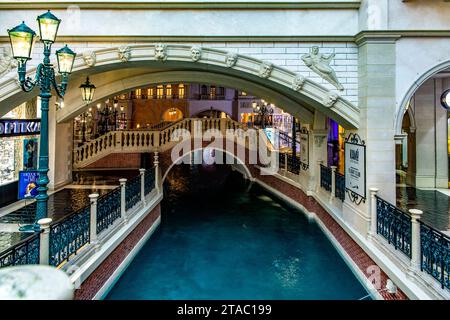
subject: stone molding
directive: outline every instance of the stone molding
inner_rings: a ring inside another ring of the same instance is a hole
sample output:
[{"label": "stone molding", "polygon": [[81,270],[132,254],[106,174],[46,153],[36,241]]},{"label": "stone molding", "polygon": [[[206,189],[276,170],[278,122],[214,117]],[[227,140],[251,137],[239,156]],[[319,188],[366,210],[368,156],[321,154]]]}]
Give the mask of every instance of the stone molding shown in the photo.
[{"label": "stone molding", "polygon": [[[167,57],[165,62],[176,64],[179,70],[196,68],[204,72],[214,68],[224,75],[244,77],[250,82],[278,91],[282,88],[282,93],[289,99],[301,106],[307,105],[309,109],[317,109],[322,112],[328,113],[332,118],[334,113],[337,119],[348,128],[359,128],[359,108],[341,96],[331,108],[323,102],[329,100],[329,90],[306,77],[300,90],[296,91],[291,86],[298,75],[297,73],[275,65],[271,65],[270,72],[261,75],[261,66],[266,65],[264,61],[240,54],[238,55],[234,65],[230,67],[226,63],[229,52],[222,50],[202,47],[200,57],[198,61],[193,60],[192,52],[193,46],[178,44],[165,44]],[[74,62],[73,74],[81,73],[88,68],[92,70],[99,68],[103,70],[114,70],[123,68],[123,62],[119,57],[119,48],[113,47],[78,54]],[[160,62],[155,56],[155,44],[149,45],[128,45],[130,58],[127,63],[127,67],[140,66],[144,65],[149,67]],[[21,90],[15,81],[15,77],[0,80],[0,102],[11,97],[12,95],[19,94]],[[89,67],[84,59],[88,57],[95,57],[95,65]],[[35,72],[36,68],[30,68],[28,74],[32,76]]]}]

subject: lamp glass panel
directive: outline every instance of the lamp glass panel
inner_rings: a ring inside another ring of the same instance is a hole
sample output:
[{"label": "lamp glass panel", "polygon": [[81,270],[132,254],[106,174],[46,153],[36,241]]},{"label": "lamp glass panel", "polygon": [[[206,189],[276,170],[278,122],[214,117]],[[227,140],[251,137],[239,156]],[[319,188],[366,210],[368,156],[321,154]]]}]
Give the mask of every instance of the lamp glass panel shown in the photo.
[{"label": "lamp glass panel", "polygon": [[58,64],[59,72],[62,73],[71,73],[74,60],[74,55],[67,53],[58,53]]},{"label": "lamp glass panel", "polygon": [[9,34],[14,58],[30,58],[33,39],[33,34],[25,32],[12,32]]},{"label": "lamp glass panel", "polygon": [[40,19],[39,20],[40,32],[41,40],[43,41],[47,41],[54,42],[57,34],[58,28],[60,21],[51,19],[42,18]]}]

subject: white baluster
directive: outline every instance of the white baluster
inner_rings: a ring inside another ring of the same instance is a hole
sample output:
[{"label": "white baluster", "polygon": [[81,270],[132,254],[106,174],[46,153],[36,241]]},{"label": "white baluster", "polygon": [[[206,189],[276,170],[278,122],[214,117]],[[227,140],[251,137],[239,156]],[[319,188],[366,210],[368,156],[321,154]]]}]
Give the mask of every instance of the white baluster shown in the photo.
[{"label": "white baluster", "polygon": [[49,218],[43,218],[38,221],[38,225],[39,224],[41,229],[40,238],[39,256],[41,265],[49,265],[50,253],[50,225],[53,219]]}]

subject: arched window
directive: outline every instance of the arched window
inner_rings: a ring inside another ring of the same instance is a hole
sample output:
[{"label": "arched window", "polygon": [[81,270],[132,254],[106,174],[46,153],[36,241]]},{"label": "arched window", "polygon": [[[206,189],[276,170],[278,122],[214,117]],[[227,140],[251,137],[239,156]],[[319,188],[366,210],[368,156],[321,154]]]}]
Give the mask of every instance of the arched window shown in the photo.
[{"label": "arched window", "polygon": [[158,99],[162,99],[164,96],[164,89],[163,85],[158,85],[157,88],[157,97]]},{"label": "arched window", "polygon": [[135,91],[135,95],[136,99],[141,99],[142,97],[142,90],[140,89],[136,89]]},{"label": "arched window", "polygon": [[148,97],[146,98],[150,99],[153,99],[154,97],[154,93],[155,91],[153,87],[149,88],[147,90],[147,95]]},{"label": "arched window", "polygon": [[171,84],[168,84],[166,87],[166,98],[172,98],[172,88]]},{"label": "arched window", "polygon": [[208,94],[207,87],[206,85],[202,85],[201,88],[201,96],[205,96],[205,98]]},{"label": "arched window", "polygon": [[223,99],[225,94],[225,90],[224,87],[218,87],[217,90],[217,96],[221,97],[219,98],[222,99]]},{"label": "arched window", "polygon": [[185,97],[185,88],[184,84],[179,84],[178,89],[178,94],[180,99],[184,99]]},{"label": "arched window", "polygon": [[211,86],[210,89],[210,97],[211,99],[215,99],[216,98],[216,94],[217,94],[216,88],[215,86]]}]

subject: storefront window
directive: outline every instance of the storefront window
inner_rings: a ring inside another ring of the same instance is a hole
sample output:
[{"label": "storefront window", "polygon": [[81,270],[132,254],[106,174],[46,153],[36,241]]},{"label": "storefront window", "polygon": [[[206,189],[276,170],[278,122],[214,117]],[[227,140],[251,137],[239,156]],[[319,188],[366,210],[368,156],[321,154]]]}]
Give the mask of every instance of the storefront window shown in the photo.
[{"label": "storefront window", "polygon": [[[37,168],[39,137],[38,135],[26,135],[22,136],[4,136],[0,138],[0,185],[2,185],[17,181],[19,172],[21,170],[36,170]],[[40,101],[34,100],[24,103],[6,114],[2,119],[22,120],[23,119],[37,119],[37,105]]]}]

